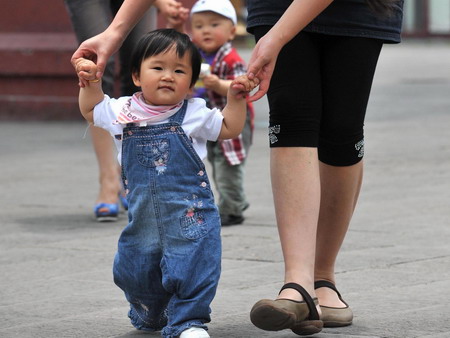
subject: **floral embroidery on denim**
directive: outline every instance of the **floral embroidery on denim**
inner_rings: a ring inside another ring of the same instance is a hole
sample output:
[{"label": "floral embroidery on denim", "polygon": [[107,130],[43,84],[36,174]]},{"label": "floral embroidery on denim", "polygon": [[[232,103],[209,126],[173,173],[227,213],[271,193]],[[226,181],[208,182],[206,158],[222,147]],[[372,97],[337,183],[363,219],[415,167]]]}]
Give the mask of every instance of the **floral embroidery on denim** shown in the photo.
[{"label": "floral embroidery on denim", "polygon": [[158,174],[158,175],[164,173],[167,167],[163,159],[161,158],[160,158],[156,161],[155,162],[155,168]]},{"label": "floral embroidery on denim", "polygon": [[201,209],[203,206],[203,201],[198,199],[198,198],[194,193],[191,198],[185,198],[189,205],[185,213],[181,218],[181,229],[184,237],[188,239],[197,239],[206,235],[207,231],[206,222],[203,213]]},{"label": "floral embroidery on denim", "polygon": [[194,194],[192,195],[192,199],[188,198],[183,199],[186,201],[191,205],[187,208],[186,217],[193,217],[196,209],[203,207],[203,201],[198,199],[198,196]]},{"label": "floral embroidery on denim", "polygon": [[275,125],[271,127],[269,127],[269,139],[271,144],[273,144],[277,142],[278,140],[277,136],[274,134],[279,134],[280,132],[280,125]]},{"label": "floral embroidery on denim", "polygon": [[169,141],[166,139],[159,140],[143,141],[137,144],[138,148],[137,156],[139,161],[142,165],[155,168],[158,174],[163,174],[167,168],[167,164],[169,157]]}]

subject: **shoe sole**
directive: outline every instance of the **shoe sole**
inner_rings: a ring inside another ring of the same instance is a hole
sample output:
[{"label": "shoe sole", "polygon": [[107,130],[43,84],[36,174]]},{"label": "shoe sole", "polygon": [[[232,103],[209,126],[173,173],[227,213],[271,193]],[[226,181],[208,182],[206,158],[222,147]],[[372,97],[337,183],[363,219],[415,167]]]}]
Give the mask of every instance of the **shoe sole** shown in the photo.
[{"label": "shoe sole", "polygon": [[110,222],[117,221],[118,219],[118,217],[116,216],[101,216],[96,218],[96,220],[99,222]]},{"label": "shoe sole", "polygon": [[324,325],[322,321],[320,320],[306,320],[297,324],[293,327],[291,329],[295,334],[300,335],[312,335],[321,332],[322,329]]},{"label": "shoe sole", "polygon": [[257,327],[263,330],[270,331],[278,331],[286,329],[291,329],[294,334],[301,335],[311,335],[320,332],[324,326],[322,320],[303,320],[297,321],[297,315],[291,311],[286,310],[282,308],[273,305],[273,300],[262,300],[255,304],[250,313],[251,322]]},{"label": "shoe sole", "polygon": [[296,320],[295,315],[289,312],[285,311],[281,309],[276,309],[271,305],[267,304],[263,304],[257,305],[256,303],[250,314],[250,318],[252,323],[257,327],[263,330],[270,331],[277,331],[292,328],[295,324]]},{"label": "shoe sole", "polygon": [[294,314],[280,309],[276,309],[272,306],[268,304],[263,304],[253,308],[250,315],[252,324],[259,328],[266,331],[278,331],[286,329],[291,329],[294,334],[301,335],[312,335],[320,332],[324,326],[322,320],[304,320],[297,322]]},{"label": "shoe sole", "polygon": [[324,327],[341,327],[348,326],[352,324],[352,321],[345,322],[341,321],[324,321],[323,324]]}]

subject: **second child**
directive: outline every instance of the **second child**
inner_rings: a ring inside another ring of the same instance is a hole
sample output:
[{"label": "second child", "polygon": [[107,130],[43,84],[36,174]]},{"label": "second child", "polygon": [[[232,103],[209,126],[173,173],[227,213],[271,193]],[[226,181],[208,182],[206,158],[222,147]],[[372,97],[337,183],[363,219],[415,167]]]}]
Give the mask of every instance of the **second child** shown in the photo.
[{"label": "second child", "polygon": [[257,86],[258,80],[252,82],[245,76],[237,77],[230,83],[227,94],[227,103],[222,110],[207,108],[204,100],[197,98],[185,100],[199,76],[201,57],[188,36],[171,29],[162,29],[148,33],[141,38],[133,53],[131,66],[133,81],[142,91],[130,96],[113,99],[103,93],[100,79],[96,79],[97,67],[92,61],[81,58],[75,61],[78,76],[85,85],[80,90],[79,103],[82,114],[87,121],[107,130],[115,139],[122,168],[129,206],[129,222],[120,236],[113,270],[115,283],[123,290],[130,305],[129,316],[134,327],[142,330],[161,331],[164,338],[202,338],[209,337],[205,323],[210,322],[210,305],[215,295],[220,273],[221,259],[220,219],[202,159],[206,156],[206,142],[237,137],[242,132],[246,118],[246,95]]},{"label": "second child", "polygon": [[[236,77],[246,74],[247,69],[243,60],[231,43],[236,34],[237,14],[230,0],[198,0],[191,9],[191,23],[192,39],[202,55],[202,60],[207,71],[196,84],[194,96],[204,98],[209,108],[216,108],[223,109],[227,102],[227,91],[230,84]],[[247,113],[245,125],[242,133],[232,139],[213,141],[207,142],[208,159],[211,164],[213,172],[213,177],[219,196],[218,204],[223,226],[241,224],[244,220],[243,213],[249,206],[244,189],[244,176],[245,164],[252,141],[254,113],[252,104],[247,102]]]}]

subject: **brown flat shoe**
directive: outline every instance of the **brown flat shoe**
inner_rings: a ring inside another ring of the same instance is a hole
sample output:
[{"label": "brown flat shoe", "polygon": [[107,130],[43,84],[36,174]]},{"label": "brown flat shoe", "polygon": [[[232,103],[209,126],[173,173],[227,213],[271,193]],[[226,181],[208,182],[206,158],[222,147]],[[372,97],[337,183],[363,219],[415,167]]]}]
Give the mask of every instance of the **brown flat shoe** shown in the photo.
[{"label": "brown flat shoe", "polygon": [[250,313],[250,319],[255,326],[263,330],[270,331],[277,331],[285,329],[290,329],[295,333],[299,335],[310,335],[320,332],[324,324],[320,319],[316,307],[318,303],[317,298],[312,299],[306,290],[296,283],[286,283],[279,292],[287,288],[291,288],[297,290],[303,297],[304,301],[298,301],[287,299],[279,299],[275,300],[265,299],[258,301],[253,307]]},{"label": "brown flat shoe", "polygon": [[323,280],[315,281],[315,289],[326,287],[331,289],[336,292],[339,298],[346,306],[342,308],[325,306],[320,306],[322,314],[321,319],[323,322],[324,327],[338,327],[347,326],[352,324],[353,317],[353,313],[351,309],[347,303],[343,300],[340,294],[334,284],[328,281]]}]

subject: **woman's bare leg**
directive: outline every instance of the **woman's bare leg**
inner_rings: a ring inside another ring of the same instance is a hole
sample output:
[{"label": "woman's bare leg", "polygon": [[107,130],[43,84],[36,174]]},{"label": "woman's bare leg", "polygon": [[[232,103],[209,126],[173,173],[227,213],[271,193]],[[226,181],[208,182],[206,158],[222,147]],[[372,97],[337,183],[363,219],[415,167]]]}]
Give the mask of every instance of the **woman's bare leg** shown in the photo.
[{"label": "woman's bare leg", "polygon": [[[336,259],[348,229],[358,198],[362,182],[363,172],[363,160],[354,165],[342,167],[331,166],[320,162],[321,199],[319,219],[317,233],[317,242],[315,268],[315,280],[326,280],[335,283],[335,270],[334,270]],[[344,307],[345,305],[340,301],[335,292],[328,288],[321,288],[316,291],[321,305],[337,307]]]},{"label": "woman's bare leg", "polygon": [[[294,282],[303,286],[311,296],[315,295],[313,284],[314,280],[314,268],[317,224],[318,220],[320,197],[319,162],[316,148],[283,147],[271,149],[271,178],[275,209],[279,233],[285,264],[285,283]],[[292,289],[284,289],[278,297],[299,300],[303,299],[299,293]]]},{"label": "woman's bare leg", "polygon": [[99,171],[99,178],[100,190],[97,198],[96,203],[110,203],[108,204],[118,203],[118,195],[121,188],[120,183],[120,168],[115,155],[114,145],[110,134],[101,128],[91,127],[91,132],[92,142],[98,163]]}]

